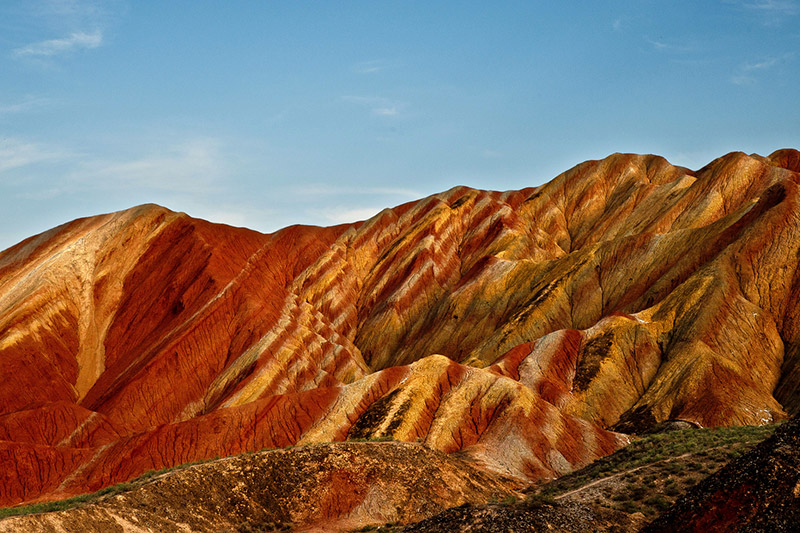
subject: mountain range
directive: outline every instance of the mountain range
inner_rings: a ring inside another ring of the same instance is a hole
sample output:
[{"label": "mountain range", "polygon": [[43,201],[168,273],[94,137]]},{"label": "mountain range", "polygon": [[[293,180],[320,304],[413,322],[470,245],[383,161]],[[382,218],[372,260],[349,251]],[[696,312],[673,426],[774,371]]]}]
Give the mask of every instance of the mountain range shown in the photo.
[{"label": "mountain range", "polygon": [[[271,234],[202,221],[153,204],[77,220],[25,240],[0,255],[0,506],[59,499],[102,489],[151,471],[195,461],[262,450],[333,443],[332,458],[363,441],[400,440],[443,463],[442,490],[465,495],[459,502],[512,494],[531,484],[565,475],[615,451],[666,421],[683,420],[697,427],[767,424],[784,420],[800,411],[800,312],[800,151],[785,148],[766,157],[730,152],[694,172],[652,155],[617,154],[578,165],[541,186],[500,193],[461,187],[383,211],[367,221],[331,227],[292,226]],[[385,491],[392,470],[358,479],[359,491],[339,494],[355,473],[331,458],[330,479],[319,483],[318,496],[332,501],[303,519],[287,515],[285,522],[358,524],[427,518],[442,507],[402,508],[403,491]],[[372,461],[398,461],[396,446],[360,446]]]}]

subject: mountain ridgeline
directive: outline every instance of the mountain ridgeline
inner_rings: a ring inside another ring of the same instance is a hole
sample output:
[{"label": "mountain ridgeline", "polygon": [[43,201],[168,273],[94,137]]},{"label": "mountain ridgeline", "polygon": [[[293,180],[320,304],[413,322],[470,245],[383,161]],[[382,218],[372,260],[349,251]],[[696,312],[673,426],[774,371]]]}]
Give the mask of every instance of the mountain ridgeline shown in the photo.
[{"label": "mountain ridgeline", "polygon": [[[330,442],[391,439],[420,445],[497,479],[497,495],[569,473],[625,446],[631,437],[668,420],[684,420],[698,426],[759,425],[783,420],[800,410],[800,152],[788,148],[764,157],[732,152],[695,171],[672,165],[659,156],[619,154],[581,164],[539,187],[503,192],[457,188],[384,211],[366,221],[326,228],[295,225],[270,234],[206,222],[153,205],[72,221],[0,253],[0,506],[51,500],[98,490],[155,469],[242,452]],[[345,519],[348,512],[333,505],[307,521]],[[367,490],[349,496],[353,509],[371,500]]]}]

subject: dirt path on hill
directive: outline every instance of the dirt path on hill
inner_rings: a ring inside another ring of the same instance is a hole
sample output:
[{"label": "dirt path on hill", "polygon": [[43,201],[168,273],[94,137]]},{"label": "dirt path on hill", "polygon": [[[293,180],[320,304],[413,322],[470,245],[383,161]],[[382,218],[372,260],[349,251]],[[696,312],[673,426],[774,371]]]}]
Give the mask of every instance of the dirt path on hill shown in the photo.
[{"label": "dirt path on hill", "polygon": [[[635,472],[644,468],[650,467],[658,464],[672,462],[679,459],[685,458],[694,454],[694,452],[688,452],[681,455],[658,461],[623,471],[617,473],[594,481],[588,484],[559,495],[552,498],[555,500],[559,500],[580,492],[606,481],[622,476],[626,474]],[[706,451],[722,448],[722,446],[707,449]]]}]

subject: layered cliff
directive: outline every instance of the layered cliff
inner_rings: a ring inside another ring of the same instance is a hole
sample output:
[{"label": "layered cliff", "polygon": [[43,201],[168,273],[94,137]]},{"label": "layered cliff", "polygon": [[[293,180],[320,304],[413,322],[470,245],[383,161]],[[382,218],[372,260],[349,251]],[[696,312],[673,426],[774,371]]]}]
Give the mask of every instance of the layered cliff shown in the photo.
[{"label": "layered cliff", "polygon": [[328,228],[293,226],[270,235],[205,222],[152,205],[75,221],[27,240],[0,254],[0,479],[0,505],[47,499],[95,490],[152,469],[215,456],[289,445],[380,437],[419,442],[523,482],[558,476],[626,444],[625,432],[641,431],[662,420],[680,418],[705,426],[760,423],[781,419],[800,408],[800,316],[793,312],[800,298],[800,152],[784,149],[767,157],[731,153],[696,171],[670,165],[661,157],[618,154],[579,165],[540,187],[508,192],[481,191],[462,187],[384,211],[365,222]]}]

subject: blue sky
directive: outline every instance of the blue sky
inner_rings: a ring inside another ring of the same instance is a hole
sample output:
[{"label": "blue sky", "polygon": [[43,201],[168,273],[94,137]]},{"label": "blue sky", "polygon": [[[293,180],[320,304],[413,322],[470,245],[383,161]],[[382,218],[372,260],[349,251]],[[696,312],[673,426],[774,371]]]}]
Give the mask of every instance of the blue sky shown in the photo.
[{"label": "blue sky", "polygon": [[7,0],[0,3],[0,249],[71,219],[153,202],[202,218],[269,231],[292,223],[329,224],[366,218],[381,209],[461,184],[503,190],[541,184],[577,163],[617,152],[658,153],[676,164],[697,168],[731,150],[766,154],[783,147],[800,148],[800,0],[496,2],[287,2]]}]

